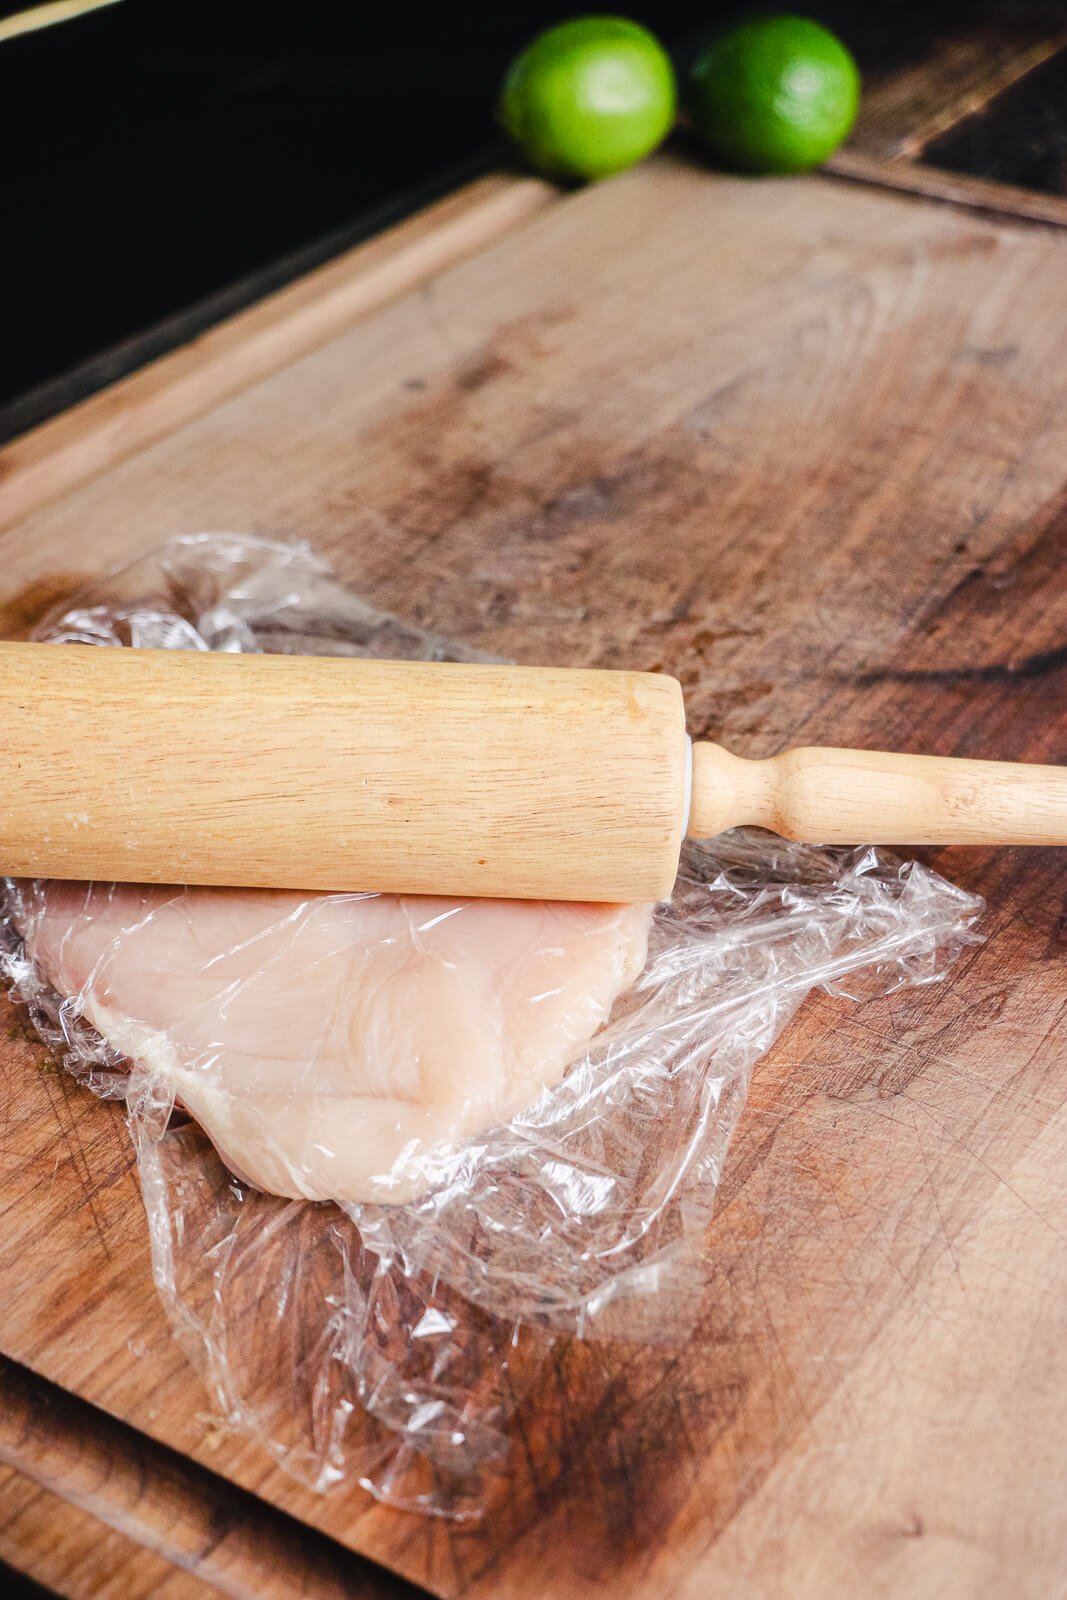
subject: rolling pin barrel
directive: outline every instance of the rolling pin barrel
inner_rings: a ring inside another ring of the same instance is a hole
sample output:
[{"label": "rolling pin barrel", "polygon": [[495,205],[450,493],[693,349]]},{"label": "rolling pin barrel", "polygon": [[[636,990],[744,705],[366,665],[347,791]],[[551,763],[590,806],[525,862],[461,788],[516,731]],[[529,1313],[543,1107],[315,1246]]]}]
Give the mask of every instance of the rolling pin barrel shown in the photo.
[{"label": "rolling pin barrel", "polygon": [[18,876],[602,901],[657,900],[671,892],[684,833],[705,837],[744,823],[819,843],[1067,843],[1067,769],[842,750],[794,750],[765,761],[744,761],[710,744],[688,745],[680,686],[660,674],[12,644],[0,644],[0,707],[6,756],[0,802],[0,873]]},{"label": "rolling pin barrel", "polygon": [[0,643],[0,699],[5,761],[0,803],[0,873],[19,876],[597,900],[655,900],[670,892],[684,830],[687,758],[681,690],[673,679],[651,674]]}]

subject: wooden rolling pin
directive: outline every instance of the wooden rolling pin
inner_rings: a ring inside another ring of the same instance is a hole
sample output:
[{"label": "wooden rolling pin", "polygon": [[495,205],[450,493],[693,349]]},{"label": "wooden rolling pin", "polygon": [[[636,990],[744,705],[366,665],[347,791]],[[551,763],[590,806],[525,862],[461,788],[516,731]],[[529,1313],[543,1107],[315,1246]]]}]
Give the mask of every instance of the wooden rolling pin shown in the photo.
[{"label": "wooden rolling pin", "polygon": [[1067,769],[830,749],[797,749],[764,761],[746,761],[686,738],[681,687],[670,677],[641,673],[207,653],[0,643],[0,724],[5,742],[0,810],[0,873],[21,876],[624,901],[660,899],[671,891],[683,835],[705,837],[744,823],[813,842],[1067,844]]}]

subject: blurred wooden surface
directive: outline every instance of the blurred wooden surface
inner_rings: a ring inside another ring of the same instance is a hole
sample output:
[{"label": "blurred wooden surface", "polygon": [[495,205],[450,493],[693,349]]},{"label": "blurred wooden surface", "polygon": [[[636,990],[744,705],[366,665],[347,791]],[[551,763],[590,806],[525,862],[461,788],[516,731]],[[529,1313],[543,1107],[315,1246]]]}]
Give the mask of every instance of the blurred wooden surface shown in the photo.
[{"label": "blurred wooden surface", "polygon": [[[860,58],[867,68],[860,117],[848,143],[827,165],[839,175],[919,193],[980,209],[1061,225],[1067,224],[1067,123],[1063,113],[1064,79],[1067,74],[1067,12],[1060,4],[986,1],[971,8],[928,7],[921,27],[909,15],[899,22],[896,50],[885,40]],[[880,13],[866,25],[881,34],[893,15]]]},{"label": "blurred wooden surface", "polygon": [[1011,7],[1002,7],[1000,20],[987,19],[982,23],[947,23],[924,50],[914,56],[906,50],[900,63],[873,71],[865,85],[860,115],[849,145],[867,156],[884,160],[919,159],[930,144],[966,118],[982,111],[999,95],[1067,46],[1067,16],[1056,19],[1053,7],[1045,8],[1045,15],[1019,19]]},{"label": "blurred wooden surface", "polygon": [[306,1595],[325,1600],[413,1600],[416,1591],[225,1482],[0,1357],[0,1558],[71,1600],[138,1600],[150,1596],[173,1600],[205,1600],[224,1593],[236,1600],[280,1600]]},{"label": "blurred wooden surface", "polygon": [[94,1514],[49,1491],[12,1468],[2,1467],[0,1471],[0,1557],[11,1569],[43,1586],[41,1591],[63,1596],[65,1600],[215,1600],[220,1591],[97,1519]]},{"label": "blurred wooden surface", "polygon": [[[693,732],[757,757],[795,739],[1051,761],[1067,759],[1067,237],[825,178],[747,185],[664,157],[608,185],[561,199],[499,241],[1,534],[4,633],[14,635],[76,579],[198,527],[236,528],[309,538],[353,587],[377,604],[522,661],[668,668],[685,682]],[[678,1596],[1049,1596],[1066,1578],[1067,1080],[1062,1043],[1067,862],[1061,853],[1019,850],[930,852],[949,877],[988,896],[987,939],[942,984],[869,1004],[814,998],[758,1070],[707,1244],[713,1286],[685,1351],[566,1346],[516,1420],[517,1455],[481,1526],[464,1529],[381,1508],[358,1488],[321,1499],[292,1485],[259,1450],[204,1424],[201,1386],[169,1336],[150,1280],[141,1204],[121,1114],[52,1072],[17,1029],[3,1046],[4,1116],[0,1155],[0,1344],[6,1354],[334,1537],[446,1596]]]}]

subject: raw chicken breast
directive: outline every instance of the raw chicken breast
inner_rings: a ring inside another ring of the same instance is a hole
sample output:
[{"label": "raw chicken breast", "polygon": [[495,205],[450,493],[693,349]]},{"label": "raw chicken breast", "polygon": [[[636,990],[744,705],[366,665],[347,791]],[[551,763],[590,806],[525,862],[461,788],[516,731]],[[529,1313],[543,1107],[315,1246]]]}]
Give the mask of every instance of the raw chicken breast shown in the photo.
[{"label": "raw chicken breast", "polygon": [[28,953],[48,981],[118,1050],[161,1078],[206,1131],[228,1164],[247,1181],[277,1195],[346,1201],[408,1199],[427,1184],[420,1160],[430,1144],[473,1136],[526,1107],[574,1061],[644,964],[652,908],[358,895],[302,895],[292,892],[91,885],[55,882],[37,886],[27,895],[23,931]]}]

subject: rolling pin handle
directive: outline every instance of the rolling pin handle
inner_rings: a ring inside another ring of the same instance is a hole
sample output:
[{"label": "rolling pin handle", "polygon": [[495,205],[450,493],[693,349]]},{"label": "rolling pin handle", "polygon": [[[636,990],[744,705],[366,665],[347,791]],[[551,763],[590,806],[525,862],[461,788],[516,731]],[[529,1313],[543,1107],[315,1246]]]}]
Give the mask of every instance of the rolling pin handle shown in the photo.
[{"label": "rolling pin handle", "polygon": [[967,844],[1067,844],[1067,767],[1060,767],[827,748],[798,748],[764,760],[743,760],[708,742],[693,747],[693,789],[688,831],[692,837],[710,837],[733,826],[761,826],[788,838],[812,843]]}]

